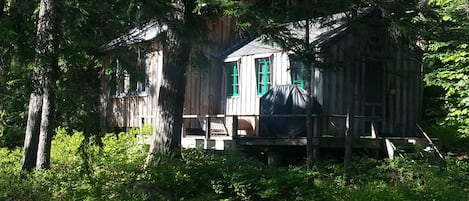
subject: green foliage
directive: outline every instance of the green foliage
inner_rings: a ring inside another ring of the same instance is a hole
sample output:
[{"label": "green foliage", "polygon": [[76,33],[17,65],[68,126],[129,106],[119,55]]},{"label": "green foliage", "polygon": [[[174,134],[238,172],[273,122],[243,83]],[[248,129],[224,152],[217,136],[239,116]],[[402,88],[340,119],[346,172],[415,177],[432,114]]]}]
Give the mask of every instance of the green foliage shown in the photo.
[{"label": "green foliage", "polygon": [[[84,131],[87,136],[98,129],[98,124],[99,73],[101,69],[101,62],[94,49],[122,33],[114,30],[125,30],[132,26],[129,22],[134,19],[130,16],[135,16],[135,8],[129,5],[131,0],[107,1],[64,0],[56,2],[56,15],[57,29],[55,35],[57,39],[57,52],[59,59],[59,77],[54,88],[57,95],[57,124],[72,129],[78,129]],[[35,57],[36,29],[36,18],[38,5],[38,1],[8,1],[5,15],[0,17],[0,68],[0,147],[6,146],[11,147],[22,145],[26,123],[28,98],[31,91],[30,74],[34,66]]]},{"label": "green foliage", "polygon": [[425,63],[427,66],[427,72],[425,76],[425,81],[427,85],[440,87],[445,91],[442,97],[436,97],[444,100],[444,105],[446,116],[443,122],[447,126],[454,126],[458,128],[457,130],[461,137],[469,137],[469,60],[467,59],[469,54],[469,48],[467,44],[469,25],[469,17],[467,14],[468,9],[467,6],[469,2],[466,0],[448,1],[442,0],[434,0],[429,2],[434,8],[436,17],[430,18],[426,18],[421,22],[432,25],[425,35],[422,35],[426,41],[425,52]]},{"label": "green foliage", "polygon": [[147,172],[144,179],[148,189],[151,189],[148,194],[151,200],[173,200],[177,199],[192,200],[313,200],[318,193],[317,189],[312,184],[304,171],[294,168],[277,169],[266,166],[258,162],[246,158],[235,151],[229,151],[225,153],[217,153],[213,154],[207,153],[201,150],[191,149],[183,152],[184,161],[171,161]]},{"label": "green foliage", "polygon": [[102,138],[102,147],[98,146],[91,139],[86,150],[92,171],[86,171],[83,167],[84,159],[80,155],[80,150],[85,137],[82,133],[77,132],[72,135],[66,133],[64,129],[58,129],[52,145],[51,162],[52,166],[50,171],[36,172],[25,176],[21,181],[17,180],[19,167],[21,159],[21,154],[19,149],[9,150],[4,148],[0,149],[1,164],[0,185],[0,200],[142,200],[143,196],[134,189],[131,184],[135,182],[141,163],[145,156],[143,152],[143,148],[134,148],[138,146],[137,138],[131,135],[122,133],[117,135],[108,134]]},{"label": "green foliage", "polygon": [[97,47],[108,42],[121,34],[132,26],[133,16],[135,16],[135,8],[130,4],[131,0],[107,1],[98,1],[66,0],[57,3],[58,28],[57,39],[60,71],[56,87],[57,101],[57,122],[61,122],[58,126],[84,131],[85,136],[96,135],[99,130],[99,113],[100,75],[105,73],[102,67],[103,62],[101,57],[96,54]]},{"label": "green foliage", "polygon": [[321,164],[319,169],[320,175],[327,176],[315,182],[321,189],[325,190],[325,194],[330,195],[329,200],[403,200],[467,200],[469,197],[467,193],[469,190],[465,184],[468,176],[465,172],[469,163],[463,161],[448,159],[445,166],[439,166],[420,160],[415,160],[403,158],[397,158],[391,161],[381,161],[365,158],[355,158],[352,165],[351,184],[346,186],[342,182],[342,166],[336,166],[332,163],[328,162]]},{"label": "green foliage", "polygon": [[[247,158],[241,152],[234,150],[222,152],[209,152],[197,149],[184,150],[182,160],[168,159],[157,167],[147,170],[141,168],[148,148],[138,136],[143,132],[135,129],[131,133],[109,134],[105,135],[99,144],[94,138],[88,138],[80,132],[69,134],[63,129],[57,129],[57,134],[54,139],[52,147],[52,170],[31,173],[18,180],[18,171],[21,159],[21,150],[0,148],[0,200],[201,200],[378,200],[449,200],[469,200],[469,162],[455,159],[447,159],[444,166],[415,158],[411,160],[398,158],[391,161],[383,161],[362,157],[355,158],[351,168],[350,184],[344,184],[343,164],[332,161],[321,161],[313,171],[306,171],[298,167],[287,167],[279,168],[269,167],[255,160]],[[83,166],[87,160],[89,168]],[[86,158],[82,157],[83,152],[87,154]]]},{"label": "green foliage", "polygon": [[30,89],[30,81],[28,73],[32,68],[31,64],[35,59],[30,55],[34,55],[35,31],[35,16],[33,12],[36,4],[28,3],[21,3],[11,2],[6,15],[0,17],[0,110],[0,147],[6,146],[11,147],[18,146],[22,144],[25,123],[25,119],[27,114],[27,107]]}]

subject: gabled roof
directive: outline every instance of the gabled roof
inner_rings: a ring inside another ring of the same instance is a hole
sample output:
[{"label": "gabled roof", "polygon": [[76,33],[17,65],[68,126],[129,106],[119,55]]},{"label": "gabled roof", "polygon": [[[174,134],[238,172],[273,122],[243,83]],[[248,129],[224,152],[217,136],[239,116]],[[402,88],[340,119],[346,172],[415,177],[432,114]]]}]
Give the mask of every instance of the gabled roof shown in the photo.
[{"label": "gabled roof", "polygon": [[[310,26],[310,40],[312,45],[320,45],[339,35],[347,30],[349,26],[349,19],[346,12],[333,15],[331,16],[314,19]],[[158,21],[154,19],[140,26],[138,26],[130,30],[125,34],[99,47],[97,51],[102,53],[107,52],[119,47],[130,45],[155,39],[158,35],[167,30],[168,27],[159,23]],[[244,55],[249,55],[282,51],[280,47],[263,43],[260,38],[251,38],[250,41],[243,41],[223,53],[220,57],[229,58],[238,57]],[[298,28],[305,26],[305,21],[296,22],[287,24],[293,36],[300,39],[304,38],[304,28]],[[366,15],[373,9],[371,8],[366,8],[359,11],[359,17]]]},{"label": "gabled roof", "polygon": [[142,42],[151,40],[157,37],[161,33],[167,30],[167,25],[161,25],[157,20],[152,20],[147,23],[142,25],[143,26],[138,26],[132,29],[125,34],[113,40],[108,43],[103,45],[98,48],[98,52],[106,52],[115,49],[115,48],[134,44]]},{"label": "gabled roof", "polygon": [[259,54],[266,53],[270,53],[282,51],[282,49],[281,48],[274,45],[269,45],[264,43],[258,38],[257,38],[244,45],[245,46],[240,46],[239,49],[236,49],[225,57],[228,58],[236,58],[241,56]]},{"label": "gabled roof", "polygon": [[[318,18],[313,20],[313,23],[310,23],[310,31],[309,35],[310,41],[310,45],[316,46],[320,46],[345,32],[350,26],[350,20],[346,12],[342,13],[338,13],[328,17]],[[282,51],[282,49],[275,44],[271,45],[262,42],[261,38],[259,37],[253,39],[248,43],[236,49],[231,49],[231,51],[223,55],[227,55],[222,57],[226,60],[231,60],[238,57],[248,55],[258,54],[271,53]],[[289,29],[291,34],[294,38],[301,39],[305,39],[305,31],[306,21],[301,21],[287,24],[287,28]],[[371,8],[367,8],[360,11],[358,17],[362,17],[369,14],[373,9]]]}]

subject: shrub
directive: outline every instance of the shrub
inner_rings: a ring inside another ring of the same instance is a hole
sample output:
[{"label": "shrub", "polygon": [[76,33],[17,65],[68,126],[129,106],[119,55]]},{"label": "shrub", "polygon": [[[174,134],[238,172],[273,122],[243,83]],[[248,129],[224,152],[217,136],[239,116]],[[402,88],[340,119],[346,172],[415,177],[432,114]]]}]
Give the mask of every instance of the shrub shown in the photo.
[{"label": "shrub", "polygon": [[52,145],[52,165],[50,171],[34,172],[26,176],[21,180],[17,180],[21,157],[21,150],[0,148],[0,200],[195,200],[357,200],[469,200],[469,164],[465,161],[448,159],[445,166],[415,157],[411,159],[397,159],[390,161],[384,161],[362,157],[355,158],[351,168],[350,184],[344,183],[343,164],[336,161],[323,161],[317,164],[314,171],[307,171],[297,167],[285,167],[279,168],[269,167],[257,161],[246,157],[240,151],[234,150],[219,152],[213,152],[196,149],[183,150],[183,159],[167,159],[157,167],[146,170],[141,169],[148,147],[142,144],[136,133],[141,132],[136,130],[129,133],[107,134],[99,141],[92,137],[87,138],[80,132],[68,133],[63,129],[58,129]]}]

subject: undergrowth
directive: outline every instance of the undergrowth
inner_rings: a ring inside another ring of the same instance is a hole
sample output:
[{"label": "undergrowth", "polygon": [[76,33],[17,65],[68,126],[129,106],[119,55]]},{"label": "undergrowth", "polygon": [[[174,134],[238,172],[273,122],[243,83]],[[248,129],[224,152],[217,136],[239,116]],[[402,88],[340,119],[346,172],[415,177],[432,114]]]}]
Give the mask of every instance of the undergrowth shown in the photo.
[{"label": "undergrowth", "polygon": [[68,134],[63,129],[59,129],[53,141],[52,149],[51,170],[31,173],[21,180],[17,180],[21,157],[21,149],[0,148],[0,200],[201,200],[347,200],[469,200],[469,162],[449,158],[442,164],[416,159],[378,160],[365,157],[354,158],[349,184],[344,184],[343,165],[334,161],[321,161],[313,171],[306,171],[299,167],[291,167],[273,168],[246,157],[240,152],[235,150],[214,153],[196,149],[184,150],[182,160],[169,160],[155,168],[148,170],[141,169],[149,146],[144,144],[136,131],[126,134],[106,134],[98,144],[94,138],[87,139],[79,132]]}]

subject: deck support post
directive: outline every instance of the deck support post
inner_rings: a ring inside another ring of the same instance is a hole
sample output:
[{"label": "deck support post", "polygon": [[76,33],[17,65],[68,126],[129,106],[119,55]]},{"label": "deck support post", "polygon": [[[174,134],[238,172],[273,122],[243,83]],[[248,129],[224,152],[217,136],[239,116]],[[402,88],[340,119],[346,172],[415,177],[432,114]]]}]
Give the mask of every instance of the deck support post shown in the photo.
[{"label": "deck support post", "polygon": [[209,148],[208,143],[209,145],[210,135],[211,133],[210,132],[211,128],[210,123],[210,117],[208,115],[205,117],[206,127],[205,133],[204,144],[204,149],[208,149]]},{"label": "deck support post", "polygon": [[353,109],[350,109],[350,106],[348,109],[345,125],[346,124],[344,150],[345,148],[344,159],[345,177],[345,181],[348,185],[350,181],[350,177],[349,177],[352,158],[353,146],[353,140],[354,136],[353,132],[354,126],[353,128],[354,121],[353,117],[354,117]]},{"label": "deck support post", "polygon": [[268,166],[277,167],[281,165],[282,155],[283,154],[277,151],[268,151],[267,155],[268,165]]},{"label": "deck support post", "polygon": [[374,139],[378,138],[377,137],[377,132],[378,134],[377,130],[377,126],[376,121],[375,119],[372,119],[371,124],[371,137]]},{"label": "deck support post", "polygon": [[238,117],[239,116],[235,115],[231,118],[233,119],[232,122],[232,137],[233,139],[237,138],[238,132]]},{"label": "deck support post", "polygon": [[181,139],[185,138],[187,134],[186,135],[186,130],[184,120],[183,118],[181,129]]},{"label": "deck support post", "polygon": [[320,144],[319,139],[320,141],[319,121],[319,116],[314,116],[313,123],[313,137],[312,144],[313,148],[312,153],[313,161],[318,161],[319,159],[319,154]]}]

